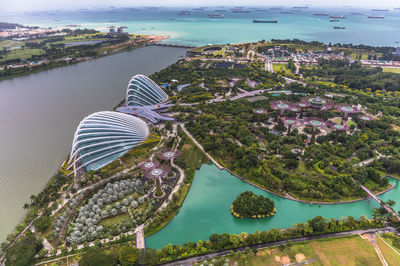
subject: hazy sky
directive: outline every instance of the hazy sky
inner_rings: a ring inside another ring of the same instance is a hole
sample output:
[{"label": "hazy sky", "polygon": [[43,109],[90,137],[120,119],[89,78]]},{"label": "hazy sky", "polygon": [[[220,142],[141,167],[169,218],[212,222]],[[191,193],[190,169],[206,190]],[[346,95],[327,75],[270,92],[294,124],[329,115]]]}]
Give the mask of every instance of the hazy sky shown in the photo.
[{"label": "hazy sky", "polygon": [[345,5],[347,6],[370,7],[400,7],[400,0],[383,0],[379,1],[365,0],[188,0],[116,0],[8,0],[0,0],[0,10],[5,11],[23,11],[47,9],[71,9],[80,8],[103,7],[116,6],[114,7],[139,6],[194,6],[215,6],[219,5],[232,6],[269,6],[274,5],[285,6],[300,5],[323,6],[328,6],[341,7]]}]

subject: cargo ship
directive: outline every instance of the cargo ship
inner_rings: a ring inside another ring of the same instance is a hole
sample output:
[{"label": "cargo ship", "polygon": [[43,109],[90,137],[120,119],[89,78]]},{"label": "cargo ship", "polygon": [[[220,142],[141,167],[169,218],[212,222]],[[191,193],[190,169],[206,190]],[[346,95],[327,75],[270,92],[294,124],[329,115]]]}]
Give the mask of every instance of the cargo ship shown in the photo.
[{"label": "cargo ship", "polygon": [[226,10],[224,9],[217,9],[213,11],[217,12],[226,12]]},{"label": "cargo ship", "polygon": [[364,13],[358,12],[352,12],[349,14],[356,15],[364,15]]},{"label": "cargo ship", "polygon": [[380,12],[387,12],[390,10],[386,9],[371,9],[371,11]]},{"label": "cargo ship", "polygon": [[250,11],[248,10],[232,10],[233,13],[250,13]]},{"label": "cargo ship", "polygon": [[274,7],[270,8],[270,10],[281,10],[284,8],[277,7]]},{"label": "cargo ship", "polygon": [[211,18],[224,18],[224,15],[222,14],[208,14],[208,17]]},{"label": "cargo ship", "polygon": [[334,29],[346,29],[346,27],[335,26],[335,27],[332,28]]},{"label": "cargo ship", "polygon": [[393,10],[400,10],[400,7],[396,8],[393,8]]},{"label": "cargo ship", "polygon": [[330,16],[330,19],[343,19],[347,18],[343,15],[339,15],[341,16]]},{"label": "cargo ship", "polygon": [[308,6],[294,6],[291,8],[296,9],[308,9]]},{"label": "cargo ship", "polygon": [[283,11],[279,13],[283,14],[294,14],[292,12],[288,11]]},{"label": "cargo ship", "polygon": [[339,20],[337,19],[330,18],[330,22],[339,22]]},{"label": "cargo ship", "polygon": [[366,18],[371,19],[383,19],[386,17],[383,15],[379,16],[369,16]]},{"label": "cargo ship", "polygon": [[253,23],[278,23],[278,21],[276,17],[274,20],[257,20],[255,19],[254,18]]},{"label": "cargo ship", "polygon": [[190,11],[181,11],[176,14],[178,15],[190,15]]},{"label": "cargo ship", "polygon": [[329,14],[327,13],[315,13],[312,15],[317,16],[329,16]]}]

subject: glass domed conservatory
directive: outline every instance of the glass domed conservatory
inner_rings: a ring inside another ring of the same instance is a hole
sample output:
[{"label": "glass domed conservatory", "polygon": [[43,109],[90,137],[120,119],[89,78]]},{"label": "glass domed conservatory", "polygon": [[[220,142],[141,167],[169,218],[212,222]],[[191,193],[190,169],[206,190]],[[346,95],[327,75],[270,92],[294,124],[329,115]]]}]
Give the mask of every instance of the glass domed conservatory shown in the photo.
[{"label": "glass domed conservatory", "polygon": [[145,75],[136,75],[131,78],[128,86],[126,94],[126,106],[144,106],[155,105],[164,102],[168,99],[168,95],[153,81]]},{"label": "glass domed conservatory", "polygon": [[94,113],[88,116],[81,121],[75,133],[72,146],[69,163],[74,162],[70,167],[75,166],[75,172],[83,168],[87,171],[96,170],[117,159],[131,149],[144,141],[149,136],[149,130],[146,122],[136,117],[122,113],[109,111],[103,111]]}]

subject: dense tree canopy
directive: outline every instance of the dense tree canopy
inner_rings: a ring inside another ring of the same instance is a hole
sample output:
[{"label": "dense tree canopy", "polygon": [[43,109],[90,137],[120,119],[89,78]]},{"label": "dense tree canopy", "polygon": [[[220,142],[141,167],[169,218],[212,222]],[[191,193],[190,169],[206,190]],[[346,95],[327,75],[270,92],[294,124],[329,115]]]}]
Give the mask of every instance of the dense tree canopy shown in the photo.
[{"label": "dense tree canopy", "polygon": [[231,208],[232,214],[238,217],[243,218],[261,218],[273,215],[275,211],[274,206],[274,202],[268,198],[261,195],[255,195],[252,191],[247,191],[242,193],[237,197],[233,203]]}]

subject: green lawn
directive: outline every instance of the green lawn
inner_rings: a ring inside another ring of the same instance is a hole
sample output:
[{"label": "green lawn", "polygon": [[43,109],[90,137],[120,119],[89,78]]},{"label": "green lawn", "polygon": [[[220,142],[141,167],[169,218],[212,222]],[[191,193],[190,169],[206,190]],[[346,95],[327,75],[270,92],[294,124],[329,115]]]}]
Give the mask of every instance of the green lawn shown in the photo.
[{"label": "green lawn", "polygon": [[388,72],[393,73],[400,74],[400,68],[383,68],[383,72]]},{"label": "green lawn", "polygon": [[292,72],[288,69],[286,64],[273,64],[273,69],[275,73],[278,72],[283,72],[285,74],[291,74]]},{"label": "green lawn", "polygon": [[381,238],[377,237],[376,240],[376,242],[384,257],[388,265],[394,265],[392,266],[399,265],[400,265],[400,255],[395,252],[388,244],[390,243],[385,238],[385,243]]},{"label": "green lawn", "polygon": [[122,221],[126,219],[130,219],[130,217],[128,213],[123,213],[116,215],[116,216],[101,220],[99,223],[99,225],[107,225],[109,226],[122,223]]},{"label": "green lawn", "polygon": [[27,48],[23,49],[19,49],[9,50],[12,52],[8,54],[1,59],[0,58],[0,62],[3,62],[7,60],[22,59],[28,59],[33,55],[38,55],[43,54],[43,50],[41,49],[30,49]]},{"label": "green lawn", "polygon": [[[267,265],[280,265],[292,263],[299,263],[299,265],[307,264],[314,265],[335,265],[339,266],[352,265],[361,265],[376,266],[381,265],[380,261],[371,243],[367,240],[357,235],[354,236],[326,239],[298,243],[283,247],[274,247],[258,250],[256,254],[252,252],[246,255],[242,254],[235,254],[229,257],[231,263],[236,262],[240,265],[260,266]],[[214,265],[220,265],[216,263]]]}]

